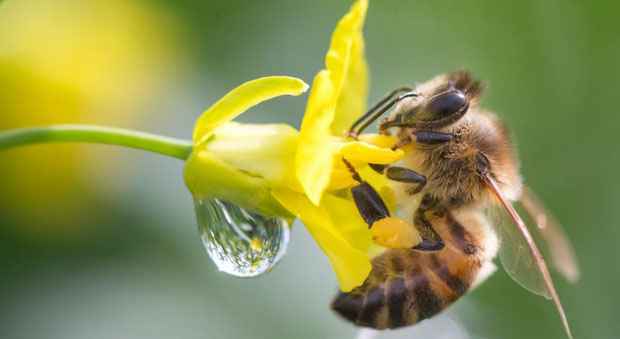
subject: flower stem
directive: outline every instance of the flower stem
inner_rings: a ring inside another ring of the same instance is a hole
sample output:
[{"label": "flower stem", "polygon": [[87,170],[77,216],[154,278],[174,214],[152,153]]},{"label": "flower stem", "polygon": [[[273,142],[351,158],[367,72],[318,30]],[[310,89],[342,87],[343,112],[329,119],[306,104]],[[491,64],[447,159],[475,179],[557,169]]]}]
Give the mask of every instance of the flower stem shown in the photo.
[{"label": "flower stem", "polygon": [[25,128],[0,131],[0,151],[16,147],[42,143],[69,142],[95,143],[122,146],[151,152],[186,160],[192,152],[192,141],[173,138],[131,130],[118,128],[88,125],[52,125],[41,127]]}]

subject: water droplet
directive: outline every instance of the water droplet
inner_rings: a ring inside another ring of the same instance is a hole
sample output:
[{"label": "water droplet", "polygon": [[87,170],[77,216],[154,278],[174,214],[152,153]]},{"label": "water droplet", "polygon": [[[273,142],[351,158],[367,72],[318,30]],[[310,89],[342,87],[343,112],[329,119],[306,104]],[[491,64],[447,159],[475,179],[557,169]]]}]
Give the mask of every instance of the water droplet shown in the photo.
[{"label": "water droplet", "polygon": [[267,217],[248,211],[228,202],[216,199],[195,199],[195,206],[201,238],[207,252],[220,271],[239,277],[253,277],[264,273],[269,270],[281,259],[285,252],[289,241],[290,233],[289,225],[284,219],[275,217]]}]

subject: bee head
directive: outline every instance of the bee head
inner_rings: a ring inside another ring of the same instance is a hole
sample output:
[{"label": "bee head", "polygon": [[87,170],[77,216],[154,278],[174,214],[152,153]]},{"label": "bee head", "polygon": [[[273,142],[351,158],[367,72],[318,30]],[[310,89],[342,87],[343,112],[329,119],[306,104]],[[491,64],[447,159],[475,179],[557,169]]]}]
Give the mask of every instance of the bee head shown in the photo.
[{"label": "bee head", "polygon": [[416,89],[420,94],[421,100],[405,114],[407,119],[417,128],[422,129],[433,129],[445,127],[457,121],[466,114],[470,106],[478,100],[482,89],[480,82],[474,80],[468,72],[464,71],[459,71],[440,76],[428,82],[421,85]]},{"label": "bee head", "polygon": [[458,89],[450,89],[444,92],[437,94],[425,101],[425,103],[418,108],[415,114],[416,127],[423,128],[437,128],[446,126],[460,119],[467,111],[469,107],[469,101],[464,92]]}]

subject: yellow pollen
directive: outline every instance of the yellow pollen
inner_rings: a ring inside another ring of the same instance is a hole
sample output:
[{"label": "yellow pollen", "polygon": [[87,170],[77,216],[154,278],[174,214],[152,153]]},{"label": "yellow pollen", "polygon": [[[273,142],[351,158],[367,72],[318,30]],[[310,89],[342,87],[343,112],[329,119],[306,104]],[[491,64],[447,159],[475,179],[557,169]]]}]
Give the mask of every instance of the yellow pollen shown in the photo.
[{"label": "yellow pollen", "polygon": [[411,248],[419,244],[422,240],[418,232],[413,225],[399,218],[387,217],[374,223],[371,228],[372,239],[377,244],[384,247],[397,249],[404,248]]}]

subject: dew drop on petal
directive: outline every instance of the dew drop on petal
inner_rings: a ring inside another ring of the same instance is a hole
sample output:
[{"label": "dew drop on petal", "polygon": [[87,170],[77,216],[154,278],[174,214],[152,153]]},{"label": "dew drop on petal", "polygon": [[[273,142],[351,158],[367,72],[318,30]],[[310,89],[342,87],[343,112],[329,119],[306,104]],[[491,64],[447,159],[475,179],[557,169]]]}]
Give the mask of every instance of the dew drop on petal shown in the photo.
[{"label": "dew drop on petal", "polygon": [[285,219],[276,217],[266,217],[256,213],[248,211],[225,201],[211,198],[207,199],[194,199],[200,235],[203,243],[208,254],[220,271],[239,277],[254,277],[269,271],[282,257],[286,251],[290,235],[290,229],[288,223]]}]

